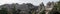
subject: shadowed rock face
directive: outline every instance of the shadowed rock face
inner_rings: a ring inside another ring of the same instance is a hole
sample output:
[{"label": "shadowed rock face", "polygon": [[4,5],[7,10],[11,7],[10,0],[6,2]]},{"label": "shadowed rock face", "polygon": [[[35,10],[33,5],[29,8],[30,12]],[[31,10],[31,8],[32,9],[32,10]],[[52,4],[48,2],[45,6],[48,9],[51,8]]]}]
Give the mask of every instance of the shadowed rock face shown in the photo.
[{"label": "shadowed rock face", "polygon": [[37,10],[39,6],[34,6],[34,10],[36,11]]},{"label": "shadowed rock face", "polygon": [[31,14],[31,12],[33,8],[32,4],[31,4],[27,3],[29,4],[24,4],[17,6],[17,10],[18,8],[20,10],[19,14]]},{"label": "shadowed rock face", "polygon": [[[21,14],[29,12],[31,10],[27,7],[29,6],[23,5],[19,6],[16,8],[22,11],[20,11]],[[18,12],[19,12],[19,11],[18,10]]]},{"label": "shadowed rock face", "polygon": [[[7,11],[12,14],[31,14],[32,9],[34,8],[33,4],[29,3],[28,4],[14,4],[14,3],[13,4],[4,4],[2,7],[7,8]],[[14,10],[16,10],[14,11]],[[16,12],[15,12],[16,11]]]}]

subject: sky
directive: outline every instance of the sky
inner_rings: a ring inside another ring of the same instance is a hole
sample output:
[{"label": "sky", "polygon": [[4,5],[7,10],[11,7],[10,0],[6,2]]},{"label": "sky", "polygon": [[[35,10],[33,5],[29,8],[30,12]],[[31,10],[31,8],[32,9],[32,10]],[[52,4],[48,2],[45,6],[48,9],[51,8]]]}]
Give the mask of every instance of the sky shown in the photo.
[{"label": "sky", "polygon": [[50,1],[54,1],[55,2],[60,0],[0,0],[0,5],[5,4],[17,3],[21,4],[24,3],[31,3],[36,6],[37,6],[42,3],[40,2],[43,2],[46,6],[46,3]]}]

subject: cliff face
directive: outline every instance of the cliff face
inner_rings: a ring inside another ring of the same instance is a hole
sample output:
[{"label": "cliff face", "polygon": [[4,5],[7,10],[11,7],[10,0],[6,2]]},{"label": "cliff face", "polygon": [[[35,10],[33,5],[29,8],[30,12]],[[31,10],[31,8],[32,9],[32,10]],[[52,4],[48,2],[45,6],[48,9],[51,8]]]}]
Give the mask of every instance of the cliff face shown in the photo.
[{"label": "cliff face", "polygon": [[1,11],[3,7],[4,8],[7,8],[6,12],[7,10],[8,12],[8,14],[10,13],[11,14],[49,14],[49,11],[50,13],[53,9],[54,5],[54,3],[50,2],[47,3],[47,6],[44,6],[43,2],[38,6],[33,6],[33,4],[29,3],[24,4],[26,3],[20,4],[16,3],[10,4],[5,4],[1,6],[0,7]]},{"label": "cliff face", "polygon": [[47,14],[51,13],[49,12],[52,11],[54,6],[54,2],[48,2],[46,7],[45,5],[45,7],[46,12],[45,10],[46,13]]},{"label": "cliff face", "polygon": [[[25,4],[20,4],[15,3],[11,4],[5,4],[0,7],[3,8],[7,8],[8,13],[13,14],[16,12],[14,11],[18,11],[15,13],[23,14],[31,14],[32,9],[34,9],[34,8],[33,4],[29,3]],[[29,13],[29,12],[30,12],[31,13]]]}]

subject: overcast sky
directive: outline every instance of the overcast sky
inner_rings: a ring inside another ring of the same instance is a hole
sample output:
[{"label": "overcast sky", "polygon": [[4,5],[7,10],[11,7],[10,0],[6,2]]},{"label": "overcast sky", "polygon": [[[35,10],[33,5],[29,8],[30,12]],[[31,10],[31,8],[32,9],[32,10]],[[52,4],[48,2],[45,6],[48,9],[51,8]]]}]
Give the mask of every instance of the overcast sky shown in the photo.
[{"label": "overcast sky", "polygon": [[42,2],[44,2],[45,6],[46,4],[46,3],[50,1],[54,1],[55,2],[60,0],[0,0],[0,5],[7,3],[11,4],[12,3],[20,3],[18,4],[27,3],[31,3],[37,6]]}]

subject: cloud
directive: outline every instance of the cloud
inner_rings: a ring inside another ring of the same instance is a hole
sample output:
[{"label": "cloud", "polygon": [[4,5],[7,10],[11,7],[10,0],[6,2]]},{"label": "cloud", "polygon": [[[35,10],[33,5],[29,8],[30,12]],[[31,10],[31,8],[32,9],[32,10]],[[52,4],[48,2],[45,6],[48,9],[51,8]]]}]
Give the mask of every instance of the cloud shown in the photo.
[{"label": "cloud", "polygon": [[8,4],[15,3],[20,3],[18,4],[25,3],[31,3],[35,5],[39,5],[42,1],[43,0],[0,0],[0,6],[1,4],[10,3]]},{"label": "cloud", "polygon": [[55,1],[55,2],[60,0],[0,0],[0,5],[7,3],[11,4],[12,3],[20,3],[18,4],[27,3],[31,3],[35,5],[36,6],[37,6],[42,2],[44,2],[45,6],[47,2],[50,1]]},{"label": "cloud", "polygon": [[46,6],[47,2],[48,2],[51,1],[50,2],[54,1],[55,2],[60,0],[41,0],[44,2],[45,6]]},{"label": "cloud", "polygon": [[21,4],[22,3],[31,3],[37,6],[43,1],[41,0],[18,0],[20,2],[17,2]]}]

